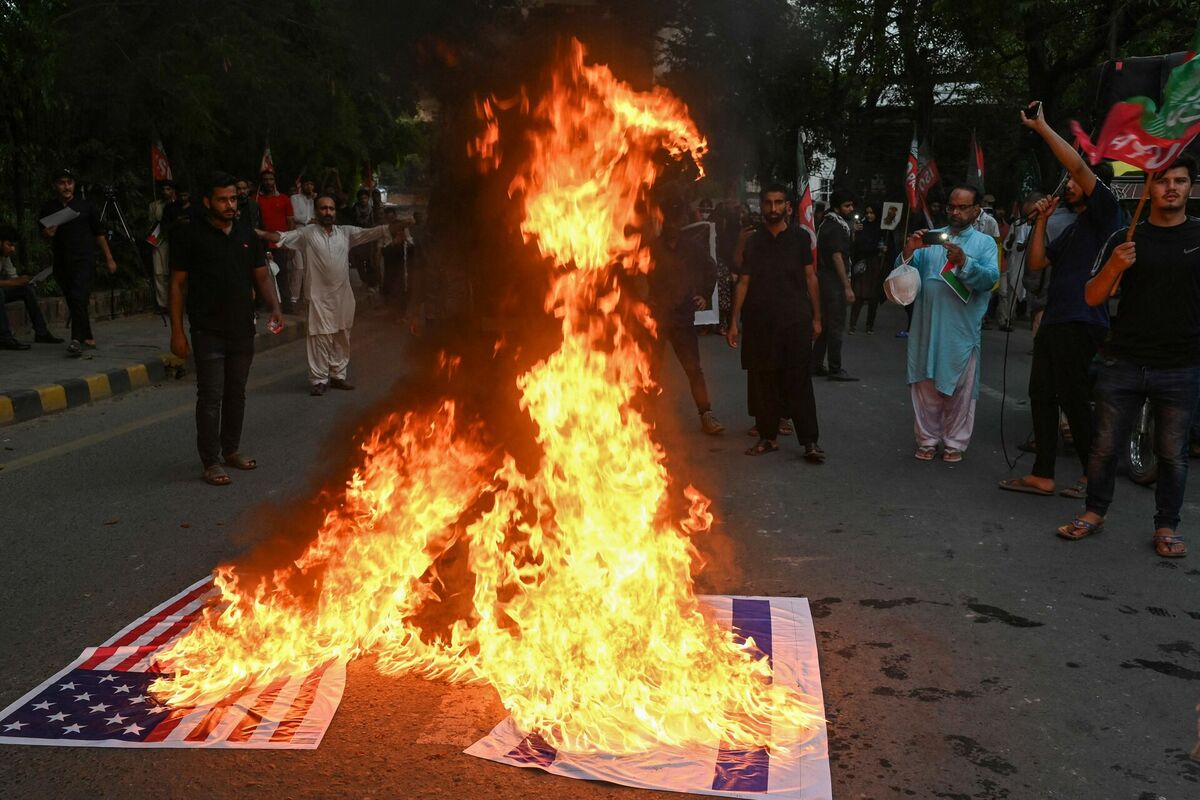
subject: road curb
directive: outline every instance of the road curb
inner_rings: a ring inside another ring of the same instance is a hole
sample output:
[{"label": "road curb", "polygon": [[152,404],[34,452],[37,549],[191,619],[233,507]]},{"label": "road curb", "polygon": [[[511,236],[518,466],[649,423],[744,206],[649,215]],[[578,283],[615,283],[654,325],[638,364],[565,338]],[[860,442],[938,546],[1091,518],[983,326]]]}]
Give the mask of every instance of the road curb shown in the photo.
[{"label": "road curb", "polygon": [[[124,394],[161,382],[174,372],[168,368],[179,365],[179,359],[166,352],[160,352],[142,362],[100,373],[90,374],[32,388],[0,394],[0,426],[11,425],[120,394]],[[307,322],[288,320],[279,334],[259,333],[256,337],[255,352],[262,352],[303,338],[307,331]]]}]

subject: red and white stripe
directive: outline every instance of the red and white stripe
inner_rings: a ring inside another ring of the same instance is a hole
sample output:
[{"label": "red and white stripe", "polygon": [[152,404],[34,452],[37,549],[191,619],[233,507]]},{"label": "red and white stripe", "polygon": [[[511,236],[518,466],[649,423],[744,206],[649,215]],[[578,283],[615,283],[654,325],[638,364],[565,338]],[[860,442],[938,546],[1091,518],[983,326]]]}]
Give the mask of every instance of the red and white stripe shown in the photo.
[{"label": "red and white stripe", "polygon": [[[282,677],[263,684],[237,689],[216,703],[190,708],[173,709],[144,741],[7,739],[14,743],[112,747],[213,747],[275,749],[316,749],[330,723],[345,689],[345,663],[332,661],[303,674]],[[210,576],[194,584],[125,627],[101,646],[85,650],[73,663],[11,705],[5,715],[24,704],[62,676],[75,669],[121,672],[144,672],[150,670],[158,653],[185,633],[199,619],[202,609],[220,595]]]}]

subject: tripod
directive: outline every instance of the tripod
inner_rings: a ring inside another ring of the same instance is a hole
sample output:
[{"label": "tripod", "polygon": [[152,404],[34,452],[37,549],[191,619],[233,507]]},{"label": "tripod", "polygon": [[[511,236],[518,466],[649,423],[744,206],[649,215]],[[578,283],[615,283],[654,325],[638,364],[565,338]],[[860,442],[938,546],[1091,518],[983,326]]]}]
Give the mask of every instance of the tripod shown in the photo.
[{"label": "tripod", "polygon": [[[116,223],[109,228],[110,239],[114,232],[121,232],[125,239],[130,243],[139,272],[145,274],[146,270],[145,264],[140,251],[139,242],[133,237],[128,226],[115,191],[110,187],[105,187],[104,192],[105,200],[100,212],[99,218],[101,222],[108,222],[110,210]],[[116,319],[115,302],[115,285],[110,276],[110,319]],[[169,327],[165,310],[160,309],[159,313],[164,327]],[[155,277],[151,272],[149,276],[151,286],[153,291]]]}]

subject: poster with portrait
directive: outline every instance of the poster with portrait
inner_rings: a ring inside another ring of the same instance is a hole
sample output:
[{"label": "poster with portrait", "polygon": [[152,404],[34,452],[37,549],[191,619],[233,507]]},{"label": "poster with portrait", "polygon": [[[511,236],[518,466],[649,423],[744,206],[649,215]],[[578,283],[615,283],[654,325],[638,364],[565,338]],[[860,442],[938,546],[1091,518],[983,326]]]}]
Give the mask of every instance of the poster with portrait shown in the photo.
[{"label": "poster with portrait", "polygon": [[881,228],[884,230],[895,230],[899,225],[903,212],[903,204],[898,202],[884,202],[882,207]]}]

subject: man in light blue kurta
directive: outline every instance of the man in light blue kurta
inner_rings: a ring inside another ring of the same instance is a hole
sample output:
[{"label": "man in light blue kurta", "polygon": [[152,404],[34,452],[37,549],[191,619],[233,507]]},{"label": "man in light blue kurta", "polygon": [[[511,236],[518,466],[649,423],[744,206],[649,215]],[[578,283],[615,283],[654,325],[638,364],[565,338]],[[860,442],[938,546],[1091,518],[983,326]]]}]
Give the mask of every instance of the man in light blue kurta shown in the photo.
[{"label": "man in light blue kurta", "polygon": [[957,463],[968,446],[973,428],[978,387],[981,322],[989,304],[990,291],[999,276],[996,241],[971,227],[980,212],[978,191],[966,185],[954,188],[947,207],[949,226],[932,232],[948,234],[941,244],[923,245],[924,230],[915,232],[908,238],[898,263],[908,263],[919,272],[921,284],[915,302],[907,353],[907,379],[912,392],[918,460],[933,460],[938,444],[944,445],[943,460]]}]

